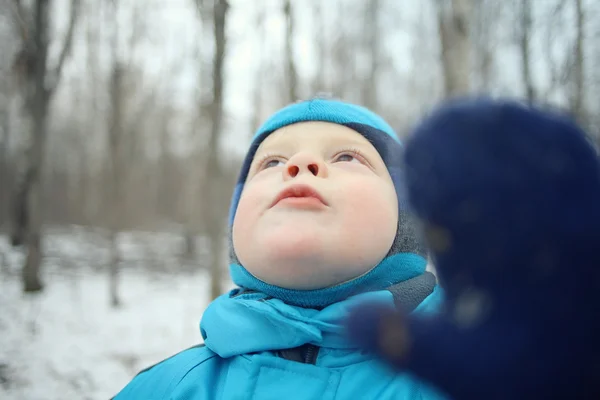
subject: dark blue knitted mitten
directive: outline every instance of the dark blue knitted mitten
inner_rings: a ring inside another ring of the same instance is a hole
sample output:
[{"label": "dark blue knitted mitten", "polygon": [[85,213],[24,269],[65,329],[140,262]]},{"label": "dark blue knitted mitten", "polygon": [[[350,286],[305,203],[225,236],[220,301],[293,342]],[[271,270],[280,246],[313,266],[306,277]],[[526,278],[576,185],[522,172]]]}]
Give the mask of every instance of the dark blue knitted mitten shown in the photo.
[{"label": "dark blue knitted mitten", "polygon": [[569,118],[513,102],[484,99],[458,99],[443,105],[418,126],[406,145],[404,157],[407,190],[413,212],[420,222],[434,258],[439,280],[446,293],[446,303],[441,313],[425,318],[367,304],[355,309],[348,322],[350,337],[363,348],[374,352],[403,372],[410,372],[435,385],[456,400],[487,399],[600,399],[600,168],[597,155],[581,129]]}]

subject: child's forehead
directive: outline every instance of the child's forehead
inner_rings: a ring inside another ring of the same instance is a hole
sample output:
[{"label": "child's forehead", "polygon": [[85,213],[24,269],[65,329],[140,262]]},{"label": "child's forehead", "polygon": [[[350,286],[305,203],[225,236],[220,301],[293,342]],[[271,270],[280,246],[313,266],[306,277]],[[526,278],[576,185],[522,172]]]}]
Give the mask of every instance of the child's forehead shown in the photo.
[{"label": "child's forehead", "polygon": [[286,126],[279,129],[270,134],[259,146],[258,151],[266,151],[278,149],[291,149],[306,146],[323,146],[348,145],[373,147],[371,143],[363,136],[354,130],[342,125],[326,122],[314,121],[298,123]]}]

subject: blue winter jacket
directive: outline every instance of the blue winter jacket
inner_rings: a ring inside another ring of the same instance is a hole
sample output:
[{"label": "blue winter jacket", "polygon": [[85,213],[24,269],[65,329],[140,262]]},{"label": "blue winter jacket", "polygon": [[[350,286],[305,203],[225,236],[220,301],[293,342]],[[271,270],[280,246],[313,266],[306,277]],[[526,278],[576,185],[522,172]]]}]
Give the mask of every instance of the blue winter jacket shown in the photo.
[{"label": "blue winter jacket", "polygon": [[[276,399],[294,400],[371,399],[384,400],[388,399],[425,400],[442,399],[441,393],[408,375],[399,375],[365,353],[359,351],[347,342],[341,322],[352,305],[368,300],[389,304],[398,303],[390,290],[361,294],[318,310],[292,306],[260,293],[231,293],[221,296],[209,305],[204,314],[200,326],[204,344],[184,351],[138,374],[114,399],[121,400],[139,399],[149,400]],[[430,294],[414,308],[414,313],[429,313],[437,309],[441,301],[441,289],[436,285]]]}]

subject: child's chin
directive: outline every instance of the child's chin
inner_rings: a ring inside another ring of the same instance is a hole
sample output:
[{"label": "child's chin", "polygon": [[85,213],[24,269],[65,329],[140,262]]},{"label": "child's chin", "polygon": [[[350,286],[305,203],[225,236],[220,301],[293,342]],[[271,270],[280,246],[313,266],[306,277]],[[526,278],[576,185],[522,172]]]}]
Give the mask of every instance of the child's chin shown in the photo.
[{"label": "child's chin", "polygon": [[295,258],[296,254],[300,255],[304,254],[321,253],[323,248],[326,244],[328,238],[324,238],[314,229],[307,229],[303,227],[286,226],[275,228],[262,235],[263,246],[269,252],[277,254],[284,258]]}]

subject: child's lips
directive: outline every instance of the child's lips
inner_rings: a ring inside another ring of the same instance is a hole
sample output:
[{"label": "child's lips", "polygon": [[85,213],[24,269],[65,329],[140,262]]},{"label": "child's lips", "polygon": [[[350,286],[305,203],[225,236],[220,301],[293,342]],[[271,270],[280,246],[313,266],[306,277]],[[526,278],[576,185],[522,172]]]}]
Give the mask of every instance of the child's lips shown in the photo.
[{"label": "child's lips", "polygon": [[279,206],[283,206],[295,208],[306,209],[323,209],[325,206],[320,200],[314,197],[289,197],[284,199],[283,199],[276,204]]},{"label": "child's lips", "polygon": [[270,208],[280,203],[303,208],[312,208],[316,207],[321,208],[328,205],[321,195],[313,188],[307,185],[303,185],[297,184],[298,185],[293,185],[281,191],[270,206]]}]

